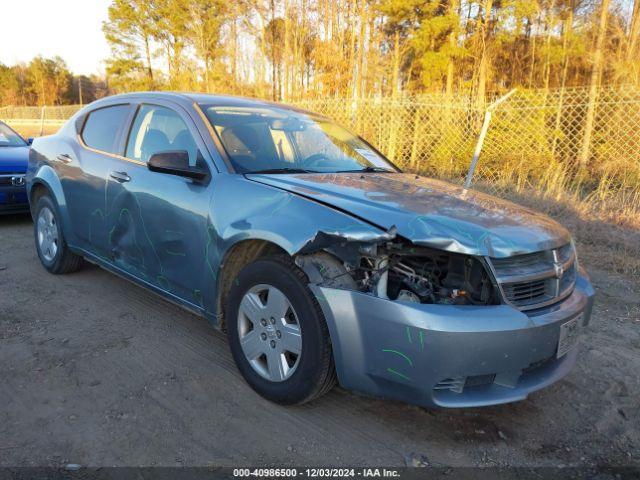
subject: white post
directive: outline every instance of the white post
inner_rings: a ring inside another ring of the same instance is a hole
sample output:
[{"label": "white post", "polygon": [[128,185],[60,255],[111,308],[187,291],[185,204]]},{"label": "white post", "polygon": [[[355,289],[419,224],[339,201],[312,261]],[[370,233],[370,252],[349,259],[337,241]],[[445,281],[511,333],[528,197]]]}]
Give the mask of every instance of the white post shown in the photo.
[{"label": "white post", "polygon": [[489,127],[493,111],[498,106],[505,101],[515,93],[517,89],[514,88],[505,95],[497,100],[488,107],[485,113],[484,120],[468,172],[464,185],[464,189],[466,190],[470,188],[473,177],[482,149],[483,144]]},{"label": "white post", "polygon": [[41,117],[40,132],[39,136],[43,136],[44,129],[45,113],[46,106],[42,106],[41,113]]},{"label": "white post", "polygon": [[485,113],[484,119],[480,134],[478,138],[475,150],[473,156],[464,185],[464,190],[470,188],[473,176],[477,165],[484,141],[491,119],[491,110],[487,109]]}]

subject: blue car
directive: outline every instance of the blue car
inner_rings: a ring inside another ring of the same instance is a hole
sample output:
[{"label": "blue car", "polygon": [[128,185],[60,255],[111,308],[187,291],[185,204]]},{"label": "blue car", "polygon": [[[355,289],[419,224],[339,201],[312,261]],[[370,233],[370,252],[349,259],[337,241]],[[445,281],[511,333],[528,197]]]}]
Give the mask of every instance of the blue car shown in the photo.
[{"label": "blue car", "polygon": [[26,190],[25,175],[27,168],[30,147],[28,142],[3,122],[0,122],[0,214],[21,213],[29,211],[29,205]]},{"label": "blue car", "polygon": [[85,259],[128,279],[204,317],[227,334],[233,358],[248,384],[265,398],[284,404],[300,404],[324,394],[338,381],[346,389],[426,406],[469,407],[517,401],[565,376],[577,360],[577,341],[591,315],[594,293],[586,272],[580,267],[570,232],[550,218],[508,202],[440,181],[401,172],[371,145],[323,116],[274,103],[224,96],[170,93],[134,93],[102,99],[80,110],[56,135],[36,139],[31,150],[27,178],[37,252],[44,269],[57,275],[79,269]]}]

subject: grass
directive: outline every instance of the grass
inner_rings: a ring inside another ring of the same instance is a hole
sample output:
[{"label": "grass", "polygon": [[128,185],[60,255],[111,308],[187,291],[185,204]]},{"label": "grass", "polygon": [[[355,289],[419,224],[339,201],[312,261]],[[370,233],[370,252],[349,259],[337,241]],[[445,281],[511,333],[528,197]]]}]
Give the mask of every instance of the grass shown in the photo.
[{"label": "grass", "polygon": [[[9,125],[25,139],[30,137],[34,138],[40,136],[40,125],[11,125],[9,121]],[[45,126],[43,133],[43,135],[50,135],[56,133],[59,129],[59,127],[49,126]]]},{"label": "grass", "polygon": [[578,245],[579,257],[584,264],[637,279],[640,275],[640,217],[632,211],[630,219],[618,210],[616,214],[610,214],[603,204],[590,200],[578,200],[569,196],[558,199],[546,197],[538,192],[530,191],[505,193],[503,197],[520,204],[545,213],[567,228],[573,235]]}]

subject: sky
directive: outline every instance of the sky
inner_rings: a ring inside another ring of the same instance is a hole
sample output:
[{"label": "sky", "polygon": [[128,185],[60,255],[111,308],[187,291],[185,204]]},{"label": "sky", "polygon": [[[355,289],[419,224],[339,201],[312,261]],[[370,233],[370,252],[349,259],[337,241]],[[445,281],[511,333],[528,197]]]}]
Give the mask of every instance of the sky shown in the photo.
[{"label": "sky", "polygon": [[107,10],[110,0],[1,0],[0,17],[0,62],[6,65],[30,61],[34,56],[41,55],[46,57],[61,56],[74,74],[85,74],[104,73],[104,60],[109,54],[109,49],[102,31],[102,22],[107,19]]}]

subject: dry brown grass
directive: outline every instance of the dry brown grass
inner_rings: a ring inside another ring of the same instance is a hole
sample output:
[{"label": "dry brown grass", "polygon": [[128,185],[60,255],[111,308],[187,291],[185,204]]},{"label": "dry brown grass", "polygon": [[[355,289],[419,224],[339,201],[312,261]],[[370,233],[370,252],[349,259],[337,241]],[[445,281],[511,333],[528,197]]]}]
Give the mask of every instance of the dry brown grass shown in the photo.
[{"label": "dry brown grass", "polygon": [[[40,126],[32,125],[9,125],[24,138],[34,137],[33,138],[40,136]],[[60,128],[56,126],[45,126],[43,133],[43,135],[50,135],[56,133]]]},{"label": "dry brown grass", "polygon": [[580,201],[568,196],[560,199],[547,197],[532,191],[504,194],[503,197],[520,204],[546,213],[571,231],[578,245],[579,256],[583,264],[623,275],[636,280],[640,277],[640,217],[636,214],[630,218],[626,218],[617,210],[610,210],[611,214],[604,208],[604,204],[586,201]]}]

